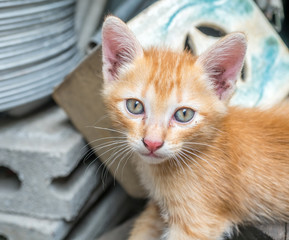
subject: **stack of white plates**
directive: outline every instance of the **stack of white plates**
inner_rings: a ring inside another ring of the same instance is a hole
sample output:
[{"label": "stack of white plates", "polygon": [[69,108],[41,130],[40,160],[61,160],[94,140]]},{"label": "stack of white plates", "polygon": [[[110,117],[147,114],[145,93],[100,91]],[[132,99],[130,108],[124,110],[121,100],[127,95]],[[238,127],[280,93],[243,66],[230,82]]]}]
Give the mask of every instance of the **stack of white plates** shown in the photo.
[{"label": "stack of white plates", "polygon": [[74,22],[75,0],[5,0],[0,0],[0,112],[46,97],[51,94],[55,86],[59,84],[63,79],[75,66],[79,61],[80,57],[76,48],[76,38],[74,30]]}]

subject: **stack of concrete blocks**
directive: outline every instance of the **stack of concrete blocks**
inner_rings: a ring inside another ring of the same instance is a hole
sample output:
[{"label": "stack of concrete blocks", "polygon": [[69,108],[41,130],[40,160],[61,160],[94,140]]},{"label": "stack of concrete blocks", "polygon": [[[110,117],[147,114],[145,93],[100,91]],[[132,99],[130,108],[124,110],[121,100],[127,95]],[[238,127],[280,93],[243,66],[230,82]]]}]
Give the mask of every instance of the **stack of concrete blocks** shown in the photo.
[{"label": "stack of concrete blocks", "polygon": [[[97,172],[100,164],[84,164],[82,158],[88,150],[81,135],[72,127],[63,111],[55,106],[51,106],[32,115],[16,119],[12,119],[8,117],[0,118],[0,240],[61,240],[70,232],[75,223],[90,205],[96,201],[103,192],[103,183],[100,176]],[[125,196],[121,193],[119,197],[120,205],[124,200]]]}]

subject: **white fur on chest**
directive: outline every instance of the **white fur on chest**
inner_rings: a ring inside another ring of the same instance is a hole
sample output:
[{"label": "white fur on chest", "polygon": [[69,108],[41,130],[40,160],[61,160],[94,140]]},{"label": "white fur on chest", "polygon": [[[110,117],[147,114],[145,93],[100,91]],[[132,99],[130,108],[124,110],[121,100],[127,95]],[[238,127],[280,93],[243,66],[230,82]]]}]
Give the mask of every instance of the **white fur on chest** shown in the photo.
[{"label": "white fur on chest", "polygon": [[[182,172],[162,175],[162,174],[158,175],[154,168],[156,166],[147,164],[140,159],[138,159],[137,168],[141,181],[148,193],[150,198],[160,207],[160,215],[165,223],[169,223],[171,219],[177,216],[182,218],[184,222],[188,223],[190,225],[194,226],[194,216],[198,216],[199,213],[203,211],[203,209],[198,209],[198,203],[201,201],[205,201],[202,191],[204,186],[201,186],[196,175],[190,169],[182,170],[178,170]],[[234,225],[227,220],[224,224],[226,229],[223,234],[218,240],[223,240],[225,236],[230,236]],[[170,235],[170,228],[168,225],[168,228],[164,229],[164,233],[161,239],[164,240]]]},{"label": "white fur on chest", "polygon": [[188,202],[188,199],[196,199],[198,194],[200,194],[200,187],[197,183],[196,177],[191,170],[178,169],[177,171],[182,171],[180,172],[173,172],[166,174],[164,174],[155,169],[159,166],[152,165],[145,163],[142,159],[138,159],[137,164],[137,170],[140,177],[141,182],[149,195],[149,197],[157,203],[161,209],[164,216],[169,214],[167,212],[167,207],[170,202],[178,202],[179,206],[177,207],[183,208],[186,203],[190,208],[190,202]]}]

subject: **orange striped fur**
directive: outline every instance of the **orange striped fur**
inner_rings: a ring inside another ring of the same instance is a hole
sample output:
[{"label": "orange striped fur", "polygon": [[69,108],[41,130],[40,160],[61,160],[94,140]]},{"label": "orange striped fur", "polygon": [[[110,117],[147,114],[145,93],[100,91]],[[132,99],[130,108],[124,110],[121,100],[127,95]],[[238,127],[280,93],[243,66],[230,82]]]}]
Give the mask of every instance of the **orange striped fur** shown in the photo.
[{"label": "orange striped fur", "polygon": [[[213,78],[223,81],[223,72],[227,71],[227,61],[221,62],[224,66],[216,70],[213,65],[214,75],[209,75],[206,58],[214,56],[214,46],[220,52],[227,51],[223,46],[226,41],[226,46],[236,39],[243,46],[243,36],[239,35],[229,36],[215,45],[204,55],[196,57],[187,52],[176,52],[166,49],[152,48],[142,51],[125,24],[113,17],[108,17],[104,25],[104,72],[105,80],[103,95],[113,121],[116,127],[125,134],[127,144],[135,153],[135,164],[141,180],[151,200],[147,208],[137,221],[129,239],[134,240],[152,240],[156,239],[171,240],[218,240],[231,233],[232,227],[242,223],[264,221],[289,221],[289,106],[285,104],[266,110],[255,108],[248,109],[228,106],[229,96],[233,90],[235,82],[231,78],[220,85],[212,85]],[[177,122],[173,115],[181,107],[192,108],[195,112],[194,118],[188,123]],[[115,30],[115,25],[125,33],[118,36],[124,46],[127,41],[133,41],[130,46],[132,52],[118,48],[117,41],[115,46],[109,45]],[[138,99],[144,106],[144,113],[137,115],[131,114],[126,107],[126,99]],[[162,141],[163,145],[149,155],[144,139],[153,144],[157,141]],[[236,62],[232,71],[240,72],[241,66],[239,58],[233,55],[232,60]],[[127,51],[124,59],[121,51]]]}]

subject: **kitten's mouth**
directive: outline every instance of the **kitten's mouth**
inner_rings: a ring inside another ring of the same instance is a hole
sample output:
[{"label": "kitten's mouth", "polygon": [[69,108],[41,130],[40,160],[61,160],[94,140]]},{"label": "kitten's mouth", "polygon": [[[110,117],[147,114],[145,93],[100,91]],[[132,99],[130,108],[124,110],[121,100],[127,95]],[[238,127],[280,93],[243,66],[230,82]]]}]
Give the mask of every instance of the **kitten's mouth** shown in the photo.
[{"label": "kitten's mouth", "polygon": [[148,163],[151,164],[157,164],[161,163],[167,159],[162,156],[158,155],[153,152],[149,152],[151,153],[140,153],[140,156],[141,154],[143,160]]},{"label": "kitten's mouth", "polygon": [[140,153],[144,156],[156,158],[163,158],[159,156],[152,152],[149,153],[145,153],[147,154]]}]

